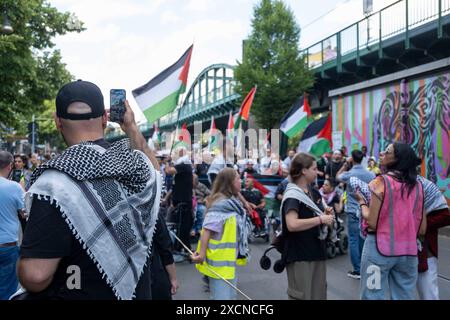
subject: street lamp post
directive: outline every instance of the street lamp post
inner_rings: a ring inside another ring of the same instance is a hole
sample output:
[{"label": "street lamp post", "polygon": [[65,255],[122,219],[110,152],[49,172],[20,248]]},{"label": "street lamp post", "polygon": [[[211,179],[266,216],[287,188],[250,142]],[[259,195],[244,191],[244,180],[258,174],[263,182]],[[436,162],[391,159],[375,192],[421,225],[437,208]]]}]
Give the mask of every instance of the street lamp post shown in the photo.
[{"label": "street lamp post", "polygon": [[33,154],[35,153],[36,137],[36,121],[34,113],[32,116],[32,149],[31,153]]},{"label": "street lamp post", "polygon": [[6,4],[3,9],[3,13],[2,14],[3,18],[1,30],[1,33],[4,34],[8,35],[13,33],[14,31],[13,27],[12,27],[8,18],[7,13]]},{"label": "street lamp post", "polygon": [[31,153],[35,153],[37,142],[38,133],[39,127],[37,123],[39,121],[46,121],[51,120],[51,118],[37,117],[33,113],[32,117],[32,121],[28,126],[29,134],[31,135],[31,139],[29,139],[29,143],[31,143]]}]

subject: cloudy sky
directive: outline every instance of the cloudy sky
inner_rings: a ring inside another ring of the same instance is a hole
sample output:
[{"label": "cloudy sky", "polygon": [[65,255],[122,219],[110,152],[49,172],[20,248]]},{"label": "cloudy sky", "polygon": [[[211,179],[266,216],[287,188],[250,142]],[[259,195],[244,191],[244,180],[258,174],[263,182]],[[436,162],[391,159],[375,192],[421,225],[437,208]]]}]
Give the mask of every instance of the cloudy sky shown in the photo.
[{"label": "cloudy sky", "polygon": [[[148,81],[177,60],[193,42],[194,48],[188,82],[188,86],[203,69],[214,63],[223,63],[236,64],[236,60],[241,60],[242,40],[248,36],[251,30],[250,25],[254,6],[258,0],[50,0],[50,4],[62,11],[74,12],[78,18],[85,23],[86,31],[62,36],[56,39],[56,45],[61,52],[68,69],[77,78],[91,81],[99,85],[108,101],[110,88],[123,88],[127,90],[127,97],[140,120],[144,119],[131,94],[132,90]],[[305,48],[345,27],[363,17],[362,7],[363,0],[285,0],[293,11],[302,30],[300,44],[301,48]],[[380,8],[396,0],[374,0],[374,11]]]}]

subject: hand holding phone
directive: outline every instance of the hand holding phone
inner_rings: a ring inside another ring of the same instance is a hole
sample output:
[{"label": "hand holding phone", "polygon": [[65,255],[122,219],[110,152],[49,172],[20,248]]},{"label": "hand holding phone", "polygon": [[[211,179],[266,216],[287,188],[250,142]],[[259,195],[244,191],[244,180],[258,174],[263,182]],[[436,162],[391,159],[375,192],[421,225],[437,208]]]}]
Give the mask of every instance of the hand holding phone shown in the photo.
[{"label": "hand holding phone", "polygon": [[16,182],[20,182],[22,175],[22,170],[19,170],[15,169],[12,171],[11,180]]},{"label": "hand holding phone", "polygon": [[110,92],[110,121],[118,123],[123,123],[125,111],[126,111],[125,103],[126,97],[126,91],[123,89],[111,89]]}]

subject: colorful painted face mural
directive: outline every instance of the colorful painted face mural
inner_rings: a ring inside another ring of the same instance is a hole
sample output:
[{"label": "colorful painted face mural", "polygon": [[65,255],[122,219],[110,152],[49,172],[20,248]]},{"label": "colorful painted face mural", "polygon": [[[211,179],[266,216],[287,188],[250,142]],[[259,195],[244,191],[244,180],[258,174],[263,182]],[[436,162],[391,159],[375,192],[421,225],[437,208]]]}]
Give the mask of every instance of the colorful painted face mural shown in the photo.
[{"label": "colorful painted face mural", "polygon": [[380,151],[385,150],[388,145],[395,141],[400,141],[410,144],[423,160],[421,174],[437,184],[440,189],[444,191],[445,196],[450,200],[450,72],[430,77],[407,82],[402,80],[399,84],[388,85],[371,90],[351,94],[333,99],[333,132],[342,132],[342,143],[350,150],[364,145],[368,146],[368,155],[379,156]]}]

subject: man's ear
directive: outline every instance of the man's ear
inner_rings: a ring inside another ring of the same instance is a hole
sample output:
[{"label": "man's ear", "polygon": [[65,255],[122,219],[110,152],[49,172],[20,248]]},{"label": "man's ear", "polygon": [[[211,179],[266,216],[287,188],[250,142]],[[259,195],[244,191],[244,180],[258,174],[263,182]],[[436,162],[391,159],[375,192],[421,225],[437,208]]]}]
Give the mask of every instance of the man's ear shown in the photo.
[{"label": "man's ear", "polygon": [[56,114],[55,111],[52,115],[54,119],[57,130],[61,132],[62,130],[62,125],[61,121],[59,117],[58,118]]}]

